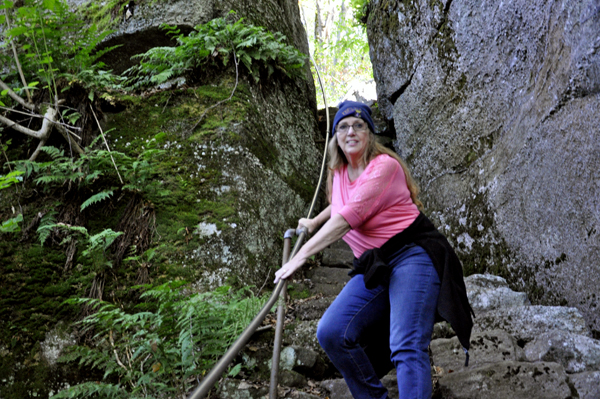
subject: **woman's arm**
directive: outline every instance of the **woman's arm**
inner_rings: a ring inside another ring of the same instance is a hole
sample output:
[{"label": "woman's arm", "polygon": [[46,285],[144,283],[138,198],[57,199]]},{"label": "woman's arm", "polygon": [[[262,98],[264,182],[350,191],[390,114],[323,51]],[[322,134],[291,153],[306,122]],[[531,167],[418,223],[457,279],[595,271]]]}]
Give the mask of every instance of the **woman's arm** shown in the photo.
[{"label": "woman's arm", "polygon": [[[339,214],[334,214],[323,226],[298,252],[291,260],[275,273],[275,278],[274,283],[276,283],[281,279],[285,279],[293,274],[299,268],[304,264],[309,257],[316,254],[341,238],[351,229],[346,220]],[[322,212],[317,218],[321,216]]]},{"label": "woman's arm", "polygon": [[303,226],[307,228],[309,233],[311,233],[328,220],[329,220],[331,213],[331,205],[330,205],[315,217],[311,219],[301,218],[298,223],[298,228]]}]

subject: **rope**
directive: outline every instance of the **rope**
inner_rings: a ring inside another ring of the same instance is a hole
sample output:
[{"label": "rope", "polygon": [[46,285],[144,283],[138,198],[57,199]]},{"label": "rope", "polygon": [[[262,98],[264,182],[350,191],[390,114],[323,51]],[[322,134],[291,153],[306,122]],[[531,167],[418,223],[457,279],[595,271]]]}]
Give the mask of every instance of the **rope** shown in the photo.
[{"label": "rope", "polygon": [[[257,329],[278,299],[287,281],[280,279],[266,305],[261,310],[246,329],[219,360],[208,374],[204,378],[200,384],[188,397],[188,399],[199,399],[204,397],[210,390],[218,380],[236,355],[240,352]],[[307,219],[312,215],[320,187],[322,183],[326,162],[329,139],[330,120],[328,107],[321,75],[311,53],[310,58],[316,70],[324,101],[325,107],[327,124],[325,145],[319,180],[308,212]],[[308,234],[307,229],[304,227],[297,230],[298,238],[289,258],[293,258]]]},{"label": "rope", "polygon": [[330,122],[328,106],[323,83],[319,69],[312,55],[309,51],[310,59],[314,66],[316,71],[324,102],[326,117],[327,124],[326,129],[326,137],[323,156],[319,180],[317,184],[310,208],[308,212],[307,218],[310,219],[315,204],[322,181],[325,169],[330,132]]}]

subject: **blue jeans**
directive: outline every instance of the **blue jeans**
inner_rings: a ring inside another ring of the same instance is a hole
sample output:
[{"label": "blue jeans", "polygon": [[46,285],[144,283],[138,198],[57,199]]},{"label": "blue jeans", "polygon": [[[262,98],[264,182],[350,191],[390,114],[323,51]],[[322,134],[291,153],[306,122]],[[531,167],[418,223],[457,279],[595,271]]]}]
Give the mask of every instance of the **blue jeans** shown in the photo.
[{"label": "blue jeans", "polygon": [[372,359],[389,357],[396,369],[400,399],[429,399],[432,393],[431,374],[428,351],[434,323],[436,307],[440,286],[439,277],[427,253],[419,246],[409,245],[397,252],[389,263],[393,267],[388,286],[381,285],[371,290],[365,289],[363,275],[357,275],[352,278],[327,310],[318,325],[317,338],[330,359],[343,376],[354,398],[361,399],[388,399],[387,391],[378,378],[380,364],[373,364]]}]

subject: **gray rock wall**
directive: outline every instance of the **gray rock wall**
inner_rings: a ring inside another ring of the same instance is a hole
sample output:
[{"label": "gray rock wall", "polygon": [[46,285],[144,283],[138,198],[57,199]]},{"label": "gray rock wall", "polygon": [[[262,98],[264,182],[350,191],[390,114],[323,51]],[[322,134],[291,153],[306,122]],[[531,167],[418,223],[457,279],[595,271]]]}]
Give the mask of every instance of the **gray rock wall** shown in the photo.
[{"label": "gray rock wall", "polygon": [[[178,260],[183,266],[202,271],[199,286],[212,288],[232,281],[261,286],[272,279],[271,269],[279,265],[281,254],[281,234],[299,218],[305,216],[317,180],[321,156],[313,141],[317,136],[315,88],[306,58],[306,79],[291,79],[278,72],[257,83],[242,73],[239,91],[243,91],[243,104],[236,104],[245,117],[223,128],[219,135],[200,143],[190,135],[187,116],[169,119],[162,128],[186,150],[193,154],[189,175],[191,184],[204,183],[205,170],[215,170],[220,172],[208,189],[194,194],[197,202],[208,200],[217,203],[233,197],[237,223],[229,223],[227,229],[219,229],[214,221],[200,222],[192,232],[202,240],[201,244]],[[162,24],[177,25],[183,33],[213,19],[227,16],[232,9],[237,14],[231,19],[243,18],[245,23],[264,27],[270,31],[283,33],[291,44],[308,55],[307,37],[301,22],[297,2],[290,0],[267,0],[258,2],[246,0],[196,0],[192,1],[166,0],[136,3],[129,18],[114,10],[113,22],[116,30],[103,42],[103,46],[122,46],[104,55],[103,61],[115,72],[121,72],[135,63],[130,57],[157,46],[174,45],[161,28]],[[212,80],[211,84],[218,85],[235,78],[235,72],[231,66]],[[73,10],[83,11],[89,2],[69,0]],[[155,133],[139,128],[139,136],[152,137]],[[120,122],[113,117],[110,126],[120,130]],[[170,103],[177,103],[176,93]],[[183,104],[182,109],[191,105]]]},{"label": "gray rock wall", "polygon": [[600,171],[600,143],[597,136],[600,123],[600,4],[597,0],[570,1],[522,0],[509,1],[437,0],[373,1],[369,5],[368,33],[381,112],[387,119],[393,119],[397,133],[396,150],[410,162],[415,177],[420,184],[427,212],[457,248],[467,273],[488,271],[505,276],[514,288],[525,289],[534,303],[577,307],[597,336],[600,330],[597,289],[600,278]]}]

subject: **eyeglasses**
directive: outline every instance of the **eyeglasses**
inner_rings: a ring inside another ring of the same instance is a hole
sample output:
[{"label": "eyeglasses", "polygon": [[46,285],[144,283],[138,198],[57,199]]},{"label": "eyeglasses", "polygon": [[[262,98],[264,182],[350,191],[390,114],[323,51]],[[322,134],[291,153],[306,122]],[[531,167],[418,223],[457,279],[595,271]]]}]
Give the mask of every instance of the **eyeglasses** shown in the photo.
[{"label": "eyeglasses", "polygon": [[352,127],[355,132],[362,132],[366,130],[367,128],[367,124],[363,122],[357,122],[352,125],[344,124],[337,125],[336,132],[347,133],[350,127]]}]

